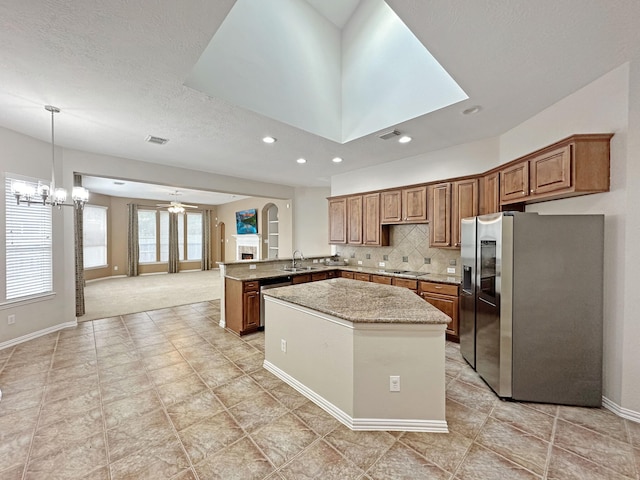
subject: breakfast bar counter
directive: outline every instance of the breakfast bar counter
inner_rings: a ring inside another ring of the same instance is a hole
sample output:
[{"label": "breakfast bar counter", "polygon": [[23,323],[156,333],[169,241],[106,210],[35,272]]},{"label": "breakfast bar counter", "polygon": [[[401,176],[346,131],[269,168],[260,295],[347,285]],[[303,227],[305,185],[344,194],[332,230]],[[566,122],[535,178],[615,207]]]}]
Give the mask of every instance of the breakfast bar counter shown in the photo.
[{"label": "breakfast bar counter", "polygon": [[339,278],[271,289],[265,292],[265,368],[297,390],[353,430],[385,430],[447,432],[445,413],[445,328],[450,318],[405,288]]}]

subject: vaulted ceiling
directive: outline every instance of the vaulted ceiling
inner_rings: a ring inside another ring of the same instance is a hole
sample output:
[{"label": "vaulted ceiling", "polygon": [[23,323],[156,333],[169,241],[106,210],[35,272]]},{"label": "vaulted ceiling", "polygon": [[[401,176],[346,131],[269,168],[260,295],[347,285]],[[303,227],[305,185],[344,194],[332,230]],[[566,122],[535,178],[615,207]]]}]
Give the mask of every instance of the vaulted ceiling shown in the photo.
[{"label": "vaulted ceiling", "polygon": [[[65,147],[157,163],[295,186],[328,186],[332,175],[500,134],[628,60],[640,44],[640,2],[633,0],[606,1],[600,0],[488,0],[484,1],[452,0],[387,0],[388,5],[465,91],[469,99],[392,126],[414,138],[405,145],[379,139],[380,130],[343,144],[185,86],[185,81],[232,8],[234,0],[191,0],[187,2],[134,0],[69,2],[60,0],[6,0],[0,3],[0,126],[48,141],[50,133],[50,118],[42,106],[52,104],[63,110],[56,118],[56,143]],[[164,146],[144,142],[148,134],[170,139]],[[477,104],[483,108],[476,115],[462,115],[461,111]],[[269,0],[276,10],[280,4],[304,0]],[[279,139],[269,146],[261,140],[267,134]],[[339,165],[330,161],[336,155],[345,159]],[[323,55],[320,46],[308,55]],[[308,161],[302,166],[295,161],[302,156]],[[362,2],[347,2],[359,9]],[[234,44],[227,46],[233,55]]]}]

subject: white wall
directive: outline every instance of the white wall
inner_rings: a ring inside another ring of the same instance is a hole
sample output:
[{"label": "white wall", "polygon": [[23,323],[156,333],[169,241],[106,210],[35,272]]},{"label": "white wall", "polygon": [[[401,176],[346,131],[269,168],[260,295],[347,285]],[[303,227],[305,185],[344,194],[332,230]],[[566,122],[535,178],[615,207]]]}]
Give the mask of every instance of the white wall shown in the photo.
[{"label": "white wall", "polygon": [[301,250],[305,256],[315,256],[330,255],[331,251],[328,242],[328,204],[327,199],[331,194],[330,188],[319,188],[296,188],[293,214],[293,248]]},{"label": "white wall", "polygon": [[331,180],[331,196],[382,189],[440,180],[460,176],[476,174],[496,166],[499,156],[499,142],[497,138],[489,138],[466,144],[456,146],[407,158],[333,176]]},{"label": "white wall", "polygon": [[640,306],[640,297],[637,293],[634,275],[640,263],[640,249],[637,242],[640,234],[640,170],[640,91],[640,52],[637,59],[619,67],[495,139],[488,139],[332,177],[332,195],[337,195],[423,182],[482,172],[509,161],[575,133],[615,133],[611,143],[611,192],[542,203],[530,206],[526,210],[544,213],[605,213],[604,370],[604,395],[622,413],[640,421],[640,362],[636,359],[640,347],[640,322],[636,321]]}]

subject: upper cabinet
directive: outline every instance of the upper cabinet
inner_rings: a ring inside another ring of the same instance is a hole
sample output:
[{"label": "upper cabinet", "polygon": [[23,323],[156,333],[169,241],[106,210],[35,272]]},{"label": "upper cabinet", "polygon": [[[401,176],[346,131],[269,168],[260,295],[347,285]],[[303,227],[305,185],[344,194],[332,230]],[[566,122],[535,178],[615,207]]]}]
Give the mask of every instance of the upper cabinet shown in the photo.
[{"label": "upper cabinet", "polygon": [[451,231],[451,238],[452,246],[458,248],[461,246],[461,219],[476,216],[479,212],[479,202],[478,185],[479,183],[477,177],[470,179],[452,182],[452,208]]},{"label": "upper cabinet", "polygon": [[426,186],[418,186],[395,190],[381,192],[381,223],[385,224],[402,223],[426,223],[427,219],[427,209]]},{"label": "upper cabinet", "polygon": [[380,193],[363,194],[363,244],[371,246],[389,246],[389,227],[381,224],[380,211]]},{"label": "upper cabinet", "polygon": [[451,247],[451,182],[444,182],[439,184],[431,185],[427,188],[428,199],[429,238],[431,247]]},{"label": "upper cabinet", "polygon": [[479,214],[481,215],[500,212],[500,176],[499,172],[492,172],[481,177],[479,181]]},{"label": "upper cabinet", "polygon": [[389,246],[389,233],[388,226],[381,225],[380,216],[380,193],[372,193],[370,194],[331,198],[329,200],[329,244],[367,245],[372,246]]},{"label": "upper cabinet", "polygon": [[500,170],[500,205],[525,202],[530,203],[591,193],[609,191],[610,141],[612,134],[586,134],[584,135],[575,135],[555,144],[535,152],[512,162]]},{"label": "upper cabinet", "polygon": [[347,243],[357,245],[361,245],[363,242],[363,198],[361,195],[357,195],[347,198]]},{"label": "upper cabinet", "polygon": [[329,244],[345,244],[347,240],[347,201],[345,197],[340,198],[335,198],[329,199]]}]

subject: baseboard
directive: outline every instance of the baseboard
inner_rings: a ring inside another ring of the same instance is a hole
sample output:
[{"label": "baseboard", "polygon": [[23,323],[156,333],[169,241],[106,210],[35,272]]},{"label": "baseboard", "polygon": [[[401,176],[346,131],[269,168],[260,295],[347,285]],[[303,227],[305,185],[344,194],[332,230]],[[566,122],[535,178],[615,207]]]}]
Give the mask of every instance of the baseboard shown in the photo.
[{"label": "baseboard", "polygon": [[405,431],[439,433],[448,433],[447,421],[407,419],[353,418],[336,406],[283,371],[269,361],[265,360],[263,364],[264,368],[289,385],[352,430],[382,431]]},{"label": "baseboard", "polygon": [[24,335],[10,340],[2,343],[0,343],[0,350],[17,345],[24,342],[58,331],[67,328],[72,327],[76,327],[78,324],[76,320],[72,321],[63,323],[51,327]]},{"label": "baseboard", "polygon": [[615,414],[621,417],[640,424],[640,412],[635,411],[621,407],[609,399],[603,396],[602,401],[603,407],[611,411]]}]

